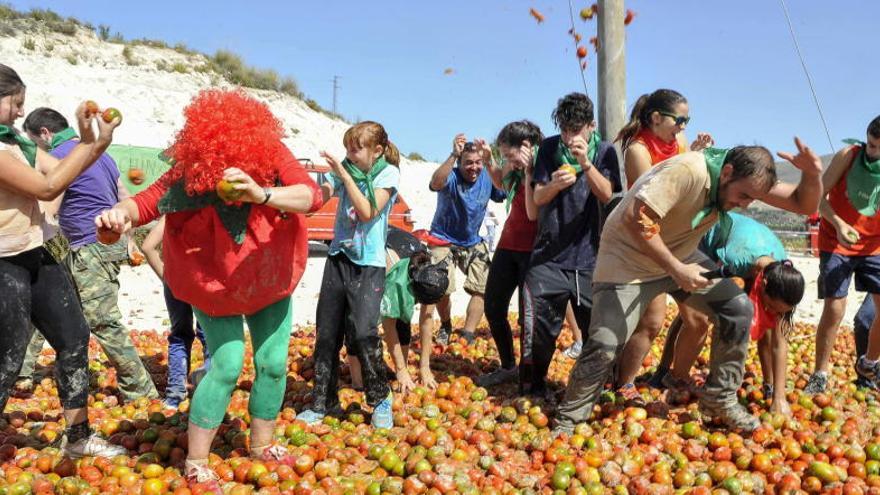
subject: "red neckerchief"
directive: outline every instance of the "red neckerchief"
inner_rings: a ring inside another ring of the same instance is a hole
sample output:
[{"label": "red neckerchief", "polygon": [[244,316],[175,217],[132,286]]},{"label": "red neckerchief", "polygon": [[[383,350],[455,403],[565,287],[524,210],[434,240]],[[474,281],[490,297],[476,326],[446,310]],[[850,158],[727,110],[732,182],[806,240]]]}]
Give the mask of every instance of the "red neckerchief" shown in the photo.
[{"label": "red neckerchief", "polygon": [[670,142],[666,142],[649,129],[643,129],[635,136],[634,141],[641,142],[648,150],[651,157],[652,166],[653,165],[679,154],[683,152],[676,138]]}]

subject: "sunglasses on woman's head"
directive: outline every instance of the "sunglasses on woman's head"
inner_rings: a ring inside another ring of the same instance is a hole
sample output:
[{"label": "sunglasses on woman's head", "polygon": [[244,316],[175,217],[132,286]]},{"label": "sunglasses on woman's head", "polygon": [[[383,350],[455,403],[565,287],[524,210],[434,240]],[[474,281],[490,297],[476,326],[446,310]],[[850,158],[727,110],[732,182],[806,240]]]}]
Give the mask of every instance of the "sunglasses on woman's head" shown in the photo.
[{"label": "sunglasses on woman's head", "polygon": [[690,116],[680,116],[673,113],[658,111],[661,115],[671,117],[674,121],[675,125],[681,126],[689,124]]}]

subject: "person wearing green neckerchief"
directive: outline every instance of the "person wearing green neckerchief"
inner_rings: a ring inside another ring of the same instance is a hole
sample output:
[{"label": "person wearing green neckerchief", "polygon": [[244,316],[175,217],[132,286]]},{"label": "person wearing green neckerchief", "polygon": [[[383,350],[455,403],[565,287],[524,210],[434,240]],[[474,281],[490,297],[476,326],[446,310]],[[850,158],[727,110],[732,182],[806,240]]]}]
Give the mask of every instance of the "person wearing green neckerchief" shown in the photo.
[{"label": "person wearing green neckerchief", "polygon": [[[866,299],[873,299],[875,307],[880,301],[880,224],[878,220],[878,207],[880,203],[880,115],[868,123],[866,141],[846,140],[850,144],[836,153],[823,177],[825,194],[820,205],[819,249],[820,253],[819,296],[823,300],[823,311],[817,329],[815,367],[804,391],[813,394],[827,390],[831,354],[838,328],[845,313],[850,281],[854,274],[856,291],[867,292]],[[856,357],[856,372],[863,384],[876,388],[880,382],[880,366],[877,361],[880,355],[880,322],[873,316],[866,349],[859,349],[865,353]]]},{"label": "person wearing green neckerchief", "polygon": [[315,372],[312,405],[298,415],[298,419],[308,424],[319,424],[326,415],[339,414],[338,375],[342,342],[358,357],[365,387],[366,404],[373,408],[371,424],[377,428],[391,428],[393,395],[386,375],[382,344],[378,331],[386,271],[386,244],[389,212],[396,199],[400,180],[399,153],[381,124],[369,120],[354,125],[345,132],[343,139],[347,157],[341,162],[329,153],[321,152],[331,169],[321,187],[326,201],[335,193],[339,199],[334,227],[334,237],[328,252],[316,311]]},{"label": "person wearing green neckerchief", "polygon": [[[124,401],[132,401],[140,397],[159,398],[158,393],[146,368],[140,360],[118,307],[119,275],[121,264],[128,259],[128,245],[134,245],[130,237],[111,245],[105,245],[97,241],[94,220],[95,216],[130,196],[120,180],[120,174],[115,162],[107,153],[103,153],[95,164],[78,177],[66,190],[58,211],[60,228],[70,247],[63,262],[71,274],[79,295],[83,311],[92,333],[116,370],[120,393]],[[78,135],[62,114],[50,108],[43,107],[30,111],[23,124],[23,128],[39,147],[59,159],[68,155],[77,145]],[[19,375],[19,382],[29,379],[32,375],[37,351],[45,340],[36,332]]]},{"label": "person wearing green neckerchief", "polygon": [[564,399],[557,409],[555,428],[557,432],[572,432],[576,424],[589,419],[596,401],[648,303],[661,293],[668,293],[676,300],[708,315],[714,322],[708,377],[700,395],[699,406],[704,416],[719,419],[730,428],[749,432],[761,424],[738,401],[737,392],[742,382],[754,309],[749,297],[730,278],[708,279],[703,275],[717,268],[697,247],[708,230],[718,223],[722,234],[731,221],[726,212],[736,208],[745,208],[756,199],[772,206],[805,215],[815,212],[821,196],[821,159],[796,137],[797,154],[778,153],[802,172],[798,185],[778,182],[772,153],[760,146],[739,146],[729,149],[710,148],[678,154],[652,168],[635,183],[607,219],[602,235],[593,280],[593,305],[603,310],[593,312],[583,351],[571,371]]},{"label": "person wearing green neckerchief", "polygon": [[[0,327],[3,331],[0,337],[0,410],[5,409],[35,327],[45,336],[56,352],[55,376],[66,425],[62,455],[78,458],[85,456],[113,457],[126,454],[125,449],[112,445],[91,430],[88,418],[88,354],[89,328],[66,270],[45,247],[44,216],[39,203],[55,201],[77,177],[94,164],[111,143],[114,129],[122,122],[119,118],[107,123],[86,114],[85,103],[79,105],[75,113],[81,140],[67,156],[59,160],[37,147],[35,143],[15,128],[15,121],[24,116],[26,86],[14,69],[0,63],[0,302]],[[93,121],[97,121],[98,131],[96,136]]]},{"label": "person wearing green neckerchief", "polygon": [[593,103],[587,95],[573,92],[559,99],[551,115],[561,134],[546,138],[540,143],[532,176],[533,198],[538,208],[537,230],[523,285],[523,320],[519,372],[520,392],[542,399],[555,399],[546,379],[569,304],[580,330],[588,326],[593,308],[591,296],[592,275],[604,211],[613,194],[623,188],[616,150],[610,143],[603,141],[595,124]]},{"label": "person wearing green neckerchief", "polygon": [[457,289],[456,272],[460,271],[466,275],[463,288],[470,297],[466,310],[464,325],[457,333],[468,343],[473,342],[477,325],[483,316],[487,276],[491,259],[488,246],[479,234],[480,227],[485,218],[489,202],[501,203],[507,197],[503,190],[501,168],[496,166],[490,145],[484,139],[475,139],[469,143],[464,134],[457,134],[453,140],[452,151],[449,156],[432,174],[428,188],[437,194],[437,203],[427,240],[434,263],[444,262],[448,269],[449,284],[446,294],[436,305],[422,305],[420,312],[420,328],[422,332],[433,331],[434,306],[440,315],[440,327],[435,341],[442,345],[447,345],[453,333],[450,296]]}]

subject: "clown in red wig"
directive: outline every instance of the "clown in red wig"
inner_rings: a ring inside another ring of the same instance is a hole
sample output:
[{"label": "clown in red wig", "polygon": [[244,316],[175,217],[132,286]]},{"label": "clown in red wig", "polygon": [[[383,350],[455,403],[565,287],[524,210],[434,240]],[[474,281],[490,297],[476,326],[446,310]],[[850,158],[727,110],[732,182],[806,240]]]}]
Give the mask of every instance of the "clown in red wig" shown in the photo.
[{"label": "clown in red wig", "polygon": [[[163,246],[165,282],[176,298],[191,304],[204,331],[213,364],[194,394],[189,415],[189,448],[186,471],[190,481],[214,483],[218,477],[206,466],[211,443],[222,420],[243,365],[244,347],[243,321],[247,320],[253,346],[256,376],[250,396],[251,434],[251,456],[274,459],[284,454],[283,448],[270,445],[286,384],[287,354],[291,325],[291,295],[304,270],[308,252],[304,213],[315,211],[322,206],[322,194],[282,141],[282,126],[265,105],[239,91],[208,90],[198,94],[184,111],[186,120],[166,154],[173,167],[149,188],[96,217],[96,228],[121,233],[166,214]],[[215,192],[221,180],[228,188],[223,197],[236,199],[231,204]]]}]

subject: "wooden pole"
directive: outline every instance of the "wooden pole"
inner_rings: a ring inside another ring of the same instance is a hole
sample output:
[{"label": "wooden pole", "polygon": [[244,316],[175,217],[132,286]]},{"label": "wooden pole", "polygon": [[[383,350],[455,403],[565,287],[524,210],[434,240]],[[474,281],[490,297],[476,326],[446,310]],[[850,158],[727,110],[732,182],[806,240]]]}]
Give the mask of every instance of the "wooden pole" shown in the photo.
[{"label": "wooden pole", "polygon": [[626,87],[624,5],[623,0],[599,0],[598,25],[598,35],[600,46],[598,57],[598,127],[605,140],[612,140],[626,123]]}]

